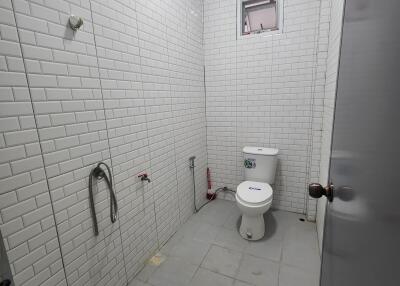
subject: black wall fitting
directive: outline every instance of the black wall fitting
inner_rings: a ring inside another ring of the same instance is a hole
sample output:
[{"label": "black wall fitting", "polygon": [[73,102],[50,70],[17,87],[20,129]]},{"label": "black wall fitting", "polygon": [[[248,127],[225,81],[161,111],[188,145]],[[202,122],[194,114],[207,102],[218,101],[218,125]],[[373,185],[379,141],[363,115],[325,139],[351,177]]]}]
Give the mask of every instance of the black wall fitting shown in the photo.
[{"label": "black wall fitting", "polygon": [[[107,164],[103,162],[99,162],[96,167],[91,170],[89,177],[89,199],[93,223],[94,233],[96,236],[99,234],[98,225],[96,214],[95,207],[93,192],[93,180],[95,179],[97,180],[104,179],[106,183],[110,193],[110,218],[112,223],[115,223],[117,219],[118,206],[115,194],[113,189],[113,185],[112,176],[111,170]],[[103,164],[106,168],[108,173],[108,177],[105,171],[101,167]]]}]

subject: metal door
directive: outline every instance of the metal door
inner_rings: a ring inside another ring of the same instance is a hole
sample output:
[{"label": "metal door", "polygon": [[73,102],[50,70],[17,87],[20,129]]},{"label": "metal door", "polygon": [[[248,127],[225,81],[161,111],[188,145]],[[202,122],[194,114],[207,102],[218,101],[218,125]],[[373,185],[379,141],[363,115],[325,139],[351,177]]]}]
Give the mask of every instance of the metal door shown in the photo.
[{"label": "metal door", "polygon": [[345,6],[334,125],[330,171],[330,180],[334,185],[333,201],[328,203],[325,223],[321,280],[321,286],[400,286],[400,99],[400,0],[347,0]]}]

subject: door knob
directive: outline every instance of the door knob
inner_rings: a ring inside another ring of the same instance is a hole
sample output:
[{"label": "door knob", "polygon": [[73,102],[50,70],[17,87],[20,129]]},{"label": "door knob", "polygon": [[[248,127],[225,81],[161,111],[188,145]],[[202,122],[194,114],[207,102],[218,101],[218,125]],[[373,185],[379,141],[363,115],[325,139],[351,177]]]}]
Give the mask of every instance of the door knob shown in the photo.
[{"label": "door knob", "polygon": [[329,202],[330,200],[330,203],[333,199],[333,184],[330,183],[327,187],[323,187],[321,184],[315,183],[311,183],[308,188],[309,190],[309,195],[314,198],[319,198],[323,196],[326,196]]}]

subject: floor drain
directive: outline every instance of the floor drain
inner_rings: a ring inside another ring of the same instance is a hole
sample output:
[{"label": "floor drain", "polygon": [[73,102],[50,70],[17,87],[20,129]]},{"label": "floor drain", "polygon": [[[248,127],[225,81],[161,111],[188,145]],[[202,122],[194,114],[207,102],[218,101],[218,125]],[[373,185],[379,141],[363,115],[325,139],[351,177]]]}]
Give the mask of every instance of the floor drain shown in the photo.
[{"label": "floor drain", "polygon": [[300,221],[304,222],[306,220],[303,218],[299,218]]}]

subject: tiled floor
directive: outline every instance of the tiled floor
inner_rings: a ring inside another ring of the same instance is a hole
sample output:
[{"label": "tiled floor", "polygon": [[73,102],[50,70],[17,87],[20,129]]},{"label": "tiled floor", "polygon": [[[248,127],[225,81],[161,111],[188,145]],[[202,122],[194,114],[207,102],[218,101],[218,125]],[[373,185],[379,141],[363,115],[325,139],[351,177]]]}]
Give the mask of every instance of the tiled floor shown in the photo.
[{"label": "tiled floor", "polygon": [[298,221],[302,216],[297,214],[280,211],[269,211],[266,215],[266,235],[263,240],[255,242],[249,242],[241,238],[237,231],[240,217],[240,213],[233,201],[216,200],[205,207],[197,214],[193,215],[189,221],[182,227],[160,251],[166,257],[165,261],[158,266],[148,264],[129,286],[277,286],[317,286],[318,282],[320,260],[318,253],[315,224]]}]

